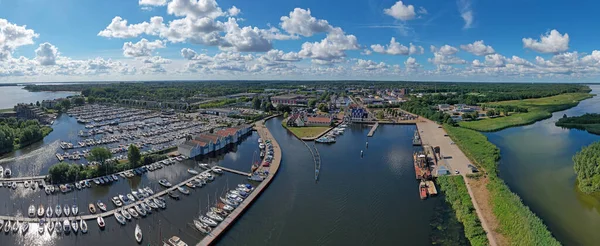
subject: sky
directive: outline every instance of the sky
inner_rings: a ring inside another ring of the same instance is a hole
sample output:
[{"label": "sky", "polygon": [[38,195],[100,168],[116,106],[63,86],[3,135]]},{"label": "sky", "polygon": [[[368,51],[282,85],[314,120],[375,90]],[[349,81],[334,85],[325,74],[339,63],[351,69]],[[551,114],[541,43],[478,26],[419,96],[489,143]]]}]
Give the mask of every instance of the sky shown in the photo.
[{"label": "sky", "polygon": [[427,81],[536,82],[596,82],[600,74],[600,31],[595,27],[600,21],[596,11],[600,6],[599,1],[579,1],[575,4],[569,1],[510,0],[502,1],[478,0],[366,0],[362,1],[330,0],[88,0],[0,0],[0,83],[26,82],[100,81],[193,80],[394,80]]}]

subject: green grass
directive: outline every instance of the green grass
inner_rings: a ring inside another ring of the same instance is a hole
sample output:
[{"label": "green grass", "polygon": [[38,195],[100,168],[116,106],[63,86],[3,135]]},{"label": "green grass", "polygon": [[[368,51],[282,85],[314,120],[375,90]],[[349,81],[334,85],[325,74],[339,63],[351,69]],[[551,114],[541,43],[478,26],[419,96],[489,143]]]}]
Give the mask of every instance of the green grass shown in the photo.
[{"label": "green grass", "polygon": [[495,216],[499,223],[499,232],[505,236],[511,245],[560,245],[560,243],[554,238],[541,219],[534,214],[528,207],[524,205],[519,197],[509,189],[507,185],[497,175],[497,162],[501,156],[498,148],[487,140],[485,136],[479,132],[458,127],[454,127],[446,125],[444,128],[452,139],[474,164],[484,168],[488,175],[489,181],[486,187],[490,193],[492,209]]},{"label": "green grass", "polygon": [[460,122],[459,126],[479,131],[498,131],[510,127],[530,124],[543,119],[549,118],[552,116],[552,112],[563,110],[576,106],[581,101],[593,97],[593,95],[588,93],[567,93],[555,96],[533,99],[507,101],[485,104],[489,107],[494,107],[494,105],[509,105],[521,107],[529,109],[527,113],[513,113],[510,115],[505,117],[491,118],[475,121],[470,121]]},{"label": "green grass", "polygon": [[320,134],[330,128],[330,127],[317,126],[299,127],[289,127],[285,126],[285,127],[298,137],[301,138],[310,138],[318,136]]},{"label": "green grass", "polygon": [[451,206],[455,212],[457,220],[463,223],[465,235],[468,239],[471,245],[476,246],[481,245],[483,246],[490,245],[486,234],[477,215],[463,178],[462,176],[442,176],[437,179],[437,181],[445,195],[446,200]]}]

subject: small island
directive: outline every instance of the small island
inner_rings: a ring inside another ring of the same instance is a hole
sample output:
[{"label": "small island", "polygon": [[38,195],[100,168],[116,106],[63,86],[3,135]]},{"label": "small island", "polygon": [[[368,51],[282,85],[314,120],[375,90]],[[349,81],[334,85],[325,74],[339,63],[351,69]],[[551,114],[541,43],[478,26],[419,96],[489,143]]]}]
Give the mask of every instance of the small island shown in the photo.
[{"label": "small island", "polygon": [[594,113],[587,113],[583,115],[575,117],[568,117],[565,115],[554,124],[560,127],[572,129],[573,128],[582,130],[586,130],[588,132],[593,134],[600,135],[600,114]]},{"label": "small island", "polygon": [[587,194],[591,194],[600,191],[600,171],[599,167],[600,159],[600,142],[595,142],[590,145],[585,147],[580,151],[573,157],[574,167],[575,172],[577,175],[577,182],[579,189],[583,192]]}]

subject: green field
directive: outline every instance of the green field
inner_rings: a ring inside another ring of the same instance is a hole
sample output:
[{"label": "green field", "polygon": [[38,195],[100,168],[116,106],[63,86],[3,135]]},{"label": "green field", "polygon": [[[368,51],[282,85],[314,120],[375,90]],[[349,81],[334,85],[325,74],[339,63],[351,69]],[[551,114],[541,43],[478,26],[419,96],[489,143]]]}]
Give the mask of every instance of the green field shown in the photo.
[{"label": "green field", "polygon": [[475,121],[470,121],[460,122],[459,126],[479,131],[498,131],[510,127],[530,124],[540,120],[548,118],[552,116],[552,112],[563,110],[576,106],[581,101],[592,97],[592,94],[584,93],[567,93],[555,96],[533,99],[506,101],[487,104],[487,107],[494,107],[494,105],[508,105],[526,108],[528,109],[528,113],[514,113],[506,117],[502,117],[486,119]]},{"label": "green field", "polygon": [[312,138],[317,137],[317,136],[325,131],[331,127],[314,126],[304,127],[289,127],[285,126],[285,127],[298,137],[301,138]]},{"label": "green field", "polygon": [[490,193],[492,209],[495,216],[499,224],[500,233],[504,235],[509,241],[510,245],[561,245],[552,235],[540,218],[536,215],[526,206],[522,202],[519,196],[512,192],[504,182],[504,181],[497,176],[497,162],[500,157],[500,152],[498,148],[487,140],[486,136],[479,132],[459,127],[453,127],[445,124],[444,128],[452,139],[472,162],[486,170],[489,181],[486,187]]}]

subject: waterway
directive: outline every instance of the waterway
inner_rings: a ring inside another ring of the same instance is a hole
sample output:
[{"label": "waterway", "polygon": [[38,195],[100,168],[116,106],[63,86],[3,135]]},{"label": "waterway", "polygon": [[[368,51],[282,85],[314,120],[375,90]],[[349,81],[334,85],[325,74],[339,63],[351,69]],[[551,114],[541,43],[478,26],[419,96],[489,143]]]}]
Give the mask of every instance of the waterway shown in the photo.
[{"label": "waterway", "polygon": [[[597,245],[600,240],[600,199],[580,193],[577,189],[575,183],[576,178],[573,168],[572,156],[583,147],[599,140],[600,136],[590,134],[584,131],[573,129],[563,129],[554,125],[556,121],[565,114],[569,116],[577,116],[586,113],[600,113],[600,97],[596,96],[582,102],[574,108],[554,113],[552,118],[537,122],[531,125],[511,128],[497,132],[486,134],[491,142],[498,146],[501,150],[500,175],[506,182],[512,191],[518,194],[526,205],[543,220],[557,239],[565,245]],[[593,94],[600,94],[600,86],[592,85]]]},{"label": "waterway", "polygon": [[[409,245],[431,245],[430,238],[431,229],[429,224],[436,202],[443,201],[440,197],[424,201],[419,198],[412,159],[413,148],[411,140],[416,126],[402,126],[380,125],[373,138],[366,137],[370,128],[365,125],[352,125],[338,138],[336,143],[329,145],[317,144],[322,160],[319,182],[314,181],[314,165],[311,155],[305,145],[281,127],[281,118],[268,121],[266,125],[281,147],[283,154],[282,163],[277,175],[266,191],[256,200],[254,204],[228,232],[218,245],[392,245],[396,244]],[[360,156],[360,150],[364,150],[364,157]],[[368,150],[364,145],[369,140]]]},{"label": "waterway", "polygon": [[42,102],[42,100],[48,100],[66,97],[79,94],[79,92],[30,92],[23,89],[23,86],[0,86],[0,109],[12,108],[18,103],[36,103],[37,101]]}]

